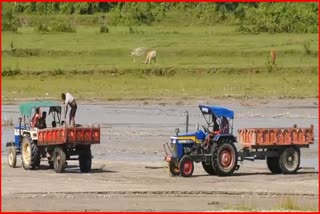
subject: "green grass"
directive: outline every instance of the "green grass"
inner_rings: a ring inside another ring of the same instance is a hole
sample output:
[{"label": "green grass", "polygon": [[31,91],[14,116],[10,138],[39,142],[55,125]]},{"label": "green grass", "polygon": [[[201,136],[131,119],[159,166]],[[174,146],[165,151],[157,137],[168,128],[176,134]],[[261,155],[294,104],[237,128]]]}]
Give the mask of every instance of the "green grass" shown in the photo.
[{"label": "green grass", "polygon": [[313,212],[318,211],[318,208],[311,205],[310,206],[306,206],[302,207],[298,201],[290,197],[283,197],[275,208],[275,210],[295,211],[311,211]]},{"label": "green grass", "polygon": [[[109,26],[110,32],[106,34],[99,34],[100,26],[78,26],[75,33],[37,33],[34,28],[28,27],[19,28],[18,33],[2,32],[2,73],[17,69],[19,74],[9,77],[3,76],[2,94],[5,99],[24,97],[40,97],[47,93],[51,96],[59,97],[60,91],[69,91],[79,98],[96,99],[148,99],[166,97],[178,97],[182,98],[197,97],[226,97],[230,96],[239,97],[249,96],[258,97],[314,97],[318,95],[318,34],[271,34],[247,35],[236,32],[233,26],[196,27],[136,26],[132,27],[140,33],[130,34],[128,26]],[[136,64],[129,55],[131,49],[138,47],[155,48],[158,52],[157,65],[144,65],[144,58],[136,58]],[[276,66],[267,65],[271,47],[277,48],[278,54]],[[306,41],[310,43],[311,54],[307,54],[304,45]],[[10,49],[12,40],[15,50]]]}]

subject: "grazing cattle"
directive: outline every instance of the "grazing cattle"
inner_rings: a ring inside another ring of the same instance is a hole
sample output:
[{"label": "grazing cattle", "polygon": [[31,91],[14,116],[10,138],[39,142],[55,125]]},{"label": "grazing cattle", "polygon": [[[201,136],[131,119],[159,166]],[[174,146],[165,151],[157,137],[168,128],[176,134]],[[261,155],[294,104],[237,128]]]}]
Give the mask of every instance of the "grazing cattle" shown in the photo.
[{"label": "grazing cattle", "polygon": [[156,58],[157,52],[154,50],[150,51],[149,51],[146,56],[146,59],[145,64],[150,64],[153,59],[155,64],[156,62]]},{"label": "grazing cattle", "polygon": [[133,61],[135,64],[135,57],[138,56],[138,57],[141,56],[145,55],[145,53],[147,49],[143,47],[138,47],[140,48],[137,48],[132,51],[131,52],[131,56],[133,57]]},{"label": "grazing cattle", "polygon": [[276,54],[277,54],[275,49],[271,49],[271,63],[274,65],[276,61]]}]

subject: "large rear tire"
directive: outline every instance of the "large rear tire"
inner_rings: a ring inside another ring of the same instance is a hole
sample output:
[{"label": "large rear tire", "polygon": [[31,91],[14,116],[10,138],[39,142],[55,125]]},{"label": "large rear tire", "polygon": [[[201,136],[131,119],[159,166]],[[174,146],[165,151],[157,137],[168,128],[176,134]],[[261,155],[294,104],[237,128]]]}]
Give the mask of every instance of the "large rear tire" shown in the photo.
[{"label": "large rear tire", "polygon": [[184,156],[180,161],[179,165],[179,169],[181,176],[185,177],[189,177],[192,176],[194,170],[194,166],[192,158],[188,156]]},{"label": "large rear tire", "polygon": [[216,175],[216,173],[212,165],[212,162],[211,161],[209,162],[202,161],[202,164],[203,168],[207,174],[208,173],[210,175]]},{"label": "large rear tire", "polygon": [[15,168],[16,166],[17,157],[16,156],[16,150],[14,146],[10,146],[9,148],[8,146],[8,163],[10,167]]},{"label": "large rear tire", "polygon": [[56,147],[53,152],[53,166],[56,173],[60,173],[64,172],[64,171],[66,164],[66,155],[63,149],[59,147]]},{"label": "large rear tire", "polygon": [[25,170],[34,169],[40,165],[40,159],[41,161],[39,149],[36,144],[28,137],[24,137],[22,141],[21,153],[22,155],[22,165]]},{"label": "large rear tire", "polygon": [[283,174],[291,174],[296,173],[300,166],[300,152],[299,148],[293,147],[289,147],[284,150],[283,151],[280,156],[280,167]]},{"label": "large rear tire", "polygon": [[86,173],[90,172],[92,163],[92,156],[91,149],[89,148],[85,148],[87,149],[83,149],[79,151],[79,162],[80,172],[82,173]]},{"label": "large rear tire", "polygon": [[274,174],[280,174],[282,171],[280,167],[279,161],[279,157],[267,157],[266,161],[267,163],[268,169]]},{"label": "large rear tire", "polygon": [[212,165],[217,175],[222,176],[228,176],[233,174],[237,167],[238,156],[236,148],[233,143],[223,142],[219,143],[215,145],[214,146],[212,156]]}]

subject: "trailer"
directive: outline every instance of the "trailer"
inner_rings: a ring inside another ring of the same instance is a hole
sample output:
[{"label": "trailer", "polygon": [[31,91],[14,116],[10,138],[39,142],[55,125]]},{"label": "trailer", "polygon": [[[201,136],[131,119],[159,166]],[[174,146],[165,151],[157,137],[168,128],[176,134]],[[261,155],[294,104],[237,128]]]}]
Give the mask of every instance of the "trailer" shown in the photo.
[{"label": "trailer", "polygon": [[248,128],[238,129],[238,141],[242,148],[238,153],[240,161],[247,160],[266,160],[269,170],[273,173],[278,174],[276,173],[290,174],[295,172],[300,169],[300,163],[301,155],[300,148],[309,148],[309,145],[314,143],[314,126],[310,124],[310,127],[306,128],[297,127],[297,124],[292,127],[282,128]]},{"label": "trailer", "polygon": [[[294,126],[286,128],[244,128],[238,130],[238,137],[233,135],[233,127],[234,111],[223,107],[217,106],[199,105],[199,107],[208,126],[202,126],[203,130],[197,128],[196,132],[179,134],[179,129],[176,129],[176,135],[170,138],[171,142],[164,144],[165,155],[164,159],[168,164],[169,171],[172,176],[180,175],[184,177],[188,177],[192,176],[194,168],[194,162],[199,163],[201,162],[204,170],[210,175],[227,176],[231,175],[241,166],[237,163],[247,160],[266,160],[269,170],[273,173],[278,173],[289,174],[297,172],[300,168],[300,148],[308,148],[310,144],[314,144],[314,129],[313,125],[307,128]],[[237,152],[236,145],[237,143],[241,149]],[[188,114],[187,116],[186,132],[188,129]],[[218,130],[209,130],[214,128],[218,124]]]}]

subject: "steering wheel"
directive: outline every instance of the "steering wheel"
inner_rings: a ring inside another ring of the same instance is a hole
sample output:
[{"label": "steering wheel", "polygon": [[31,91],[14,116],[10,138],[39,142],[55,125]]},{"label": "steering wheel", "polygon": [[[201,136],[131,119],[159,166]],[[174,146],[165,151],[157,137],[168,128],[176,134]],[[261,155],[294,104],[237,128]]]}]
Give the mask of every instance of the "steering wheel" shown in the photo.
[{"label": "steering wheel", "polygon": [[210,131],[206,126],[202,125],[202,127],[206,133],[210,133]]}]

